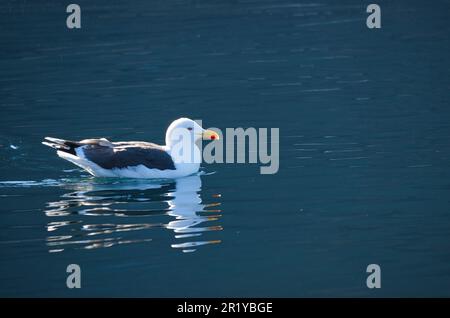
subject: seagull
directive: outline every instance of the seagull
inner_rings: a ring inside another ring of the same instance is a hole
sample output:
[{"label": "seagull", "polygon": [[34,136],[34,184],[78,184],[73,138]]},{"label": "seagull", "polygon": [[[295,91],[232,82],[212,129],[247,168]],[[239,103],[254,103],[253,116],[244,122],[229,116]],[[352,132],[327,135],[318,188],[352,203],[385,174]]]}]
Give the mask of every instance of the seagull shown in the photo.
[{"label": "seagull", "polygon": [[194,121],[188,118],[179,118],[171,123],[166,131],[164,147],[153,143],[141,141],[112,142],[105,138],[89,139],[78,141],[65,140],[46,136],[42,144],[56,149],[58,156],[82,168],[95,177],[130,178],[161,179],[173,179],[183,177],[197,173],[200,167],[201,153],[197,143],[203,140],[219,140],[219,136],[214,130],[206,130]]}]

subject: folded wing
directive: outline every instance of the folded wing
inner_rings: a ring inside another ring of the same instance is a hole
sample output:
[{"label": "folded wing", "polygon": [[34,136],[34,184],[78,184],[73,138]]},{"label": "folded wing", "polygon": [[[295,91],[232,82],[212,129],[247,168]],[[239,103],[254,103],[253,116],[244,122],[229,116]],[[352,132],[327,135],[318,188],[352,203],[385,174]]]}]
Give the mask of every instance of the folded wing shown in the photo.
[{"label": "folded wing", "polygon": [[81,150],[85,158],[105,169],[123,168],[143,165],[150,169],[169,170],[175,170],[174,162],[169,154],[160,146],[155,144],[139,142],[140,143],[117,143],[116,146],[114,142],[112,147],[108,146],[104,146],[97,144],[82,145]]},{"label": "folded wing", "polygon": [[80,141],[75,141],[46,137],[43,143],[57,150],[89,161],[96,164],[102,168],[107,169],[118,169],[142,165],[150,169],[169,170],[176,170],[175,165],[170,155],[165,151],[163,147],[153,143],[143,142],[111,142],[105,138],[97,139],[88,139]]}]

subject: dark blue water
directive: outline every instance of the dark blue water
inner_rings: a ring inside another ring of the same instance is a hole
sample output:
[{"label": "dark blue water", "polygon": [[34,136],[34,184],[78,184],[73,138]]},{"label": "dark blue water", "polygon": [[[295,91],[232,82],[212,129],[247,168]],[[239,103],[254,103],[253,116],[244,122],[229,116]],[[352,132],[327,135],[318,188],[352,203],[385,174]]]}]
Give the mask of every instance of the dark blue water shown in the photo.
[{"label": "dark blue water", "polygon": [[[382,11],[382,29],[369,30],[365,22],[367,1],[132,1],[77,1],[82,10],[82,29],[67,30],[65,4],[52,1],[6,1],[0,3],[0,296],[450,296],[450,80],[449,1],[378,1]],[[183,180],[160,182],[94,179],[58,157],[39,143],[45,135],[73,139],[104,137],[114,140],[146,140],[163,144],[166,126],[174,119],[183,116],[202,120],[205,127],[280,127],[280,169],[276,175],[260,175],[258,164],[204,164],[200,175]],[[366,266],[373,263],[381,265],[382,289],[373,290],[366,288]],[[73,290],[66,288],[67,264],[79,264],[82,271],[82,289]]]}]

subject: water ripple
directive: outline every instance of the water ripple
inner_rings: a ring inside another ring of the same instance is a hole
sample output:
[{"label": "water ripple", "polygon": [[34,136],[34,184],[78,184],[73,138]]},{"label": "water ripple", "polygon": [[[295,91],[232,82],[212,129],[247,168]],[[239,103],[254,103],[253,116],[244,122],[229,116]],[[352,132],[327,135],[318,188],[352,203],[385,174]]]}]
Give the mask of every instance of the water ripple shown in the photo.
[{"label": "water ripple", "polygon": [[0,187],[47,187],[59,186],[67,191],[56,200],[47,202],[44,212],[49,219],[46,228],[47,236],[44,242],[52,253],[62,252],[69,248],[94,249],[134,243],[149,243],[168,239],[163,233],[168,230],[174,234],[167,245],[185,252],[193,252],[200,246],[220,243],[219,239],[207,239],[202,237],[208,232],[215,232],[224,229],[218,223],[221,217],[220,201],[221,194],[210,195],[210,202],[203,202],[201,176],[195,175],[175,180],[150,180],[96,179],[97,178],[30,181],[1,181]]}]

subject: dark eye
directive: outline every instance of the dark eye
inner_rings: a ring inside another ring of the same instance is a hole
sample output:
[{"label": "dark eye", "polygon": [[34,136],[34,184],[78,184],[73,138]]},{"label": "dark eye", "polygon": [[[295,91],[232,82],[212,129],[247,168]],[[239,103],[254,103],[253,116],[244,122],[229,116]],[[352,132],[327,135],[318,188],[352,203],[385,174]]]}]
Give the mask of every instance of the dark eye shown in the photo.
[{"label": "dark eye", "polygon": [[194,129],[191,127],[186,128],[190,131],[192,131]]}]

